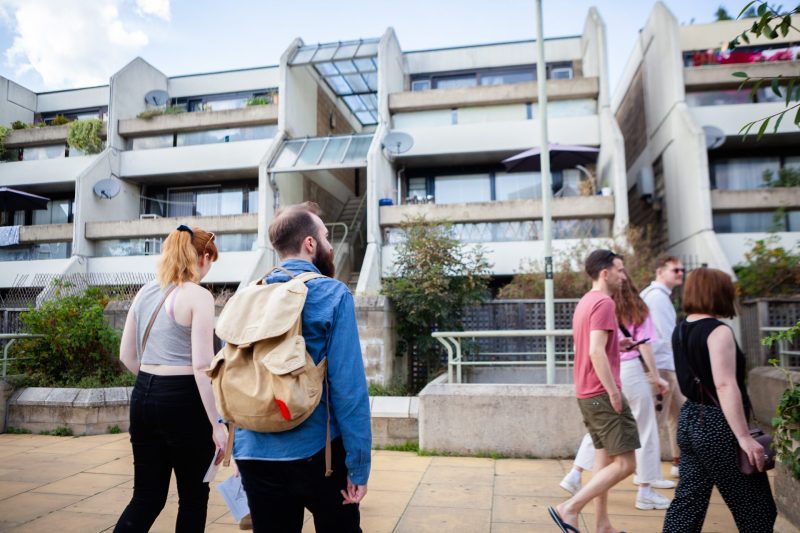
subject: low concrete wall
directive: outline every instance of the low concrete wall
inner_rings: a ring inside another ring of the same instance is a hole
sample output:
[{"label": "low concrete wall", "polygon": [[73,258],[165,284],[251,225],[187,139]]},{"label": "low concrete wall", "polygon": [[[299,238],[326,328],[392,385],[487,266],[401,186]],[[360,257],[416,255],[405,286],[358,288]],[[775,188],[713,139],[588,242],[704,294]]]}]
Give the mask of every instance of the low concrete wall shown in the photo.
[{"label": "low concrete wall", "polygon": [[373,446],[379,448],[389,445],[400,445],[410,442],[418,442],[419,438],[418,423],[419,399],[415,397],[397,397],[379,396],[370,398],[372,435]]},{"label": "low concrete wall", "polygon": [[[770,427],[772,418],[776,415],[776,408],[779,400],[783,393],[788,387],[787,379],[784,373],[779,369],[770,366],[768,367],[758,367],[751,370],[748,375],[748,391],[753,409],[753,415],[763,426]],[[790,371],[794,383],[800,383],[800,371]]]},{"label": "low concrete wall", "polygon": [[406,357],[397,357],[395,353],[396,339],[394,313],[389,300],[384,296],[357,295],[355,297],[355,306],[361,350],[367,379],[369,382],[388,386],[396,382],[405,382],[407,371]]},{"label": "low concrete wall", "polygon": [[549,458],[573,458],[578,445],[586,431],[574,395],[574,386],[568,385],[448,384],[445,376],[440,376],[420,392],[419,423],[420,449],[469,454],[483,452],[495,452],[510,456]]},{"label": "low concrete wall", "polygon": [[8,404],[7,425],[36,432],[49,431],[59,427],[69,427],[75,435],[90,435],[107,433],[109,427],[117,426],[123,431],[127,431],[129,424],[129,404],[131,387],[116,387],[97,389],[54,388],[30,387],[18,390],[12,396]]}]

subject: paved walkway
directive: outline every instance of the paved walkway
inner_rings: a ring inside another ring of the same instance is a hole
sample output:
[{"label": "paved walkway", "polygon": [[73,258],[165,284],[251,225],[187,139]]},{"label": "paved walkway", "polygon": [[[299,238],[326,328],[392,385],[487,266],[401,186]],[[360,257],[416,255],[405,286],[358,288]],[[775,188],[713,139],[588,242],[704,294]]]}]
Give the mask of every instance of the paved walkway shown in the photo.
[{"label": "paved walkway", "polygon": [[[406,452],[374,451],[369,493],[362,504],[362,527],[365,533],[399,532],[406,533],[443,532],[478,533],[557,532],[547,514],[546,507],[566,499],[566,493],[557,486],[569,465],[568,461],[442,457],[422,457]],[[61,533],[88,533],[110,531],[132,494],[132,456],[127,434],[72,438],[31,435],[0,435],[0,531],[19,532],[57,531]],[[610,494],[610,509],[615,525],[629,532],[660,532],[664,511],[639,511],[634,508],[635,488],[629,479]],[[218,492],[211,488],[207,532],[232,532],[239,531]],[[703,532],[735,532],[732,517],[715,491]],[[177,511],[177,498],[173,482],[167,505],[153,528],[152,532],[172,532]],[[581,531],[588,532],[593,517],[587,513],[582,517]],[[313,523],[308,519],[303,532],[314,532]],[[218,475],[220,482],[231,474],[223,469]]]}]

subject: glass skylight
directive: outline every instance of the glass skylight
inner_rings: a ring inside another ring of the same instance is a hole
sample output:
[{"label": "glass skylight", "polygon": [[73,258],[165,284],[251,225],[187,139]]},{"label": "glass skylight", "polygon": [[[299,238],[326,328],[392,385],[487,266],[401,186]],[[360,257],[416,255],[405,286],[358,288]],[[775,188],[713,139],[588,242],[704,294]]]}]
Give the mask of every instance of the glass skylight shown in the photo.
[{"label": "glass skylight", "polygon": [[372,134],[359,134],[355,135],[347,135],[288,140],[284,143],[271,171],[278,172],[343,167],[358,167],[366,165],[366,158],[373,136]]},{"label": "glass skylight", "polygon": [[378,123],[377,100],[377,52],[380,39],[365,39],[361,40],[301,46],[289,62],[290,66],[312,65],[336,95],[344,100],[348,107],[363,125],[373,125]]}]

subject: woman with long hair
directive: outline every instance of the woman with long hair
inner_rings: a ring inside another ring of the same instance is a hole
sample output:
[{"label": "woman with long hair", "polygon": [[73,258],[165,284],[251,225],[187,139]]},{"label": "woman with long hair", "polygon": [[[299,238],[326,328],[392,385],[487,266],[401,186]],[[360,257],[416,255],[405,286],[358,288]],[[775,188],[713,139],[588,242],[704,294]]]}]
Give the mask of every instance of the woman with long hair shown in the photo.
[{"label": "woman with long hair", "polygon": [[[682,393],[687,399],[680,411],[677,437],[681,452],[680,476],[674,499],[666,514],[663,531],[667,533],[699,533],[705,520],[712,488],[716,486],[733,516],[739,531],[750,533],[772,532],[777,513],[767,476],[764,471],[765,449],[750,434],[747,421],[751,406],[745,385],[746,361],[731,328],[718,319],[735,317],[735,290],[729,274],[713,268],[699,268],[688,274],[683,291],[683,304],[687,317],[674,331],[672,341],[677,379]],[[751,465],[759,471],[746,476],[739,470],[737,460],[739,449],[745,452]]]},{"label": "woman with long hair", "polygon": [[124,365],[137,376],[130,403],[130,433],[134,462],[134,490],[132,499],[118,520],[114,532],[147,532],[166,503],[171,474],[175,471],[179,500],[179,508],[176,523],[176,532],[202,532],[205,526],[209,493],[208,483],[203,482],[204,475],[215,455],[220,462],[223,456],[214,450],[224,450],[227,438],[226,429],[219,421],[209,377],[205,373],[213,356],[214,301],[210,292],[199,284],[218,257],[214,234],[197,227],[192,228],[182,225],[168,235],[164,242],[156,279],[144,285],[137,294],[128,313],[121,341],[120,358]]},{"label": "woman with long hair", "polygon": [[[648,308],[631,280],[627,278],[613,297],[615,303],[617,319],[620,325],[617,332],[619,342],[629,337],[634,342],[644,341],[634,349],[620,352],[620,376],[623,394],[628,401],[637,425],[641,447],[635,451],[636,461],[636,473],[633,481],[639,485],[635,505],[639,510],[666,509],[671,500],[656,492],[653,488],[673,488],[675,483],[663,479],[661,473],[660,445],[655,406],[653,399],[654,393],[665,394],[669,384],[658,375],[651,343],[655,341],[656,333]],[[588,433],[584,438],[575,459],[572,471],[561,481],[560,486],[572,494],[580,489],[582,470],[592,469],[594,460],[594,448]]]}]

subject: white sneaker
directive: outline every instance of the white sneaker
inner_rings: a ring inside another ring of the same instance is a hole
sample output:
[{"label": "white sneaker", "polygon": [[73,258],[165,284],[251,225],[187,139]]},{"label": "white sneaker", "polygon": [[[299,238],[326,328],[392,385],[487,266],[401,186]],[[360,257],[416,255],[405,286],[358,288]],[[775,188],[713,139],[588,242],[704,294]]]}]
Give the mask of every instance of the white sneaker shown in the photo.
[{"label": "white sneaker", "polygon": [[676,478],[680,477],[679,470],[679,466],[675,465],[674,464],[671,468],[670,473],[671,476]]},{"label": "white sneaker", "polygon": [[580,491],[582,487],[580,480],[576,481],[569,475],[568,475],[563,478],[559,484],[564,490],[573,495]]},{"label": "white sneaker", "polygon": [[[650,483],[650,486],[655,489],[671,489],[675,488],[676,483],[670,480],[661,479]],[[634,485],[640,485],[640,482],[637,476],[634,475],[633,482]]]},{"label": "white sneaker", "polygon": [[637,495],[635,505],[636,508],[641,510],[666,509],[670,506],[671,500],[651,490],[648,494],[644,495],[640,491]]}]

